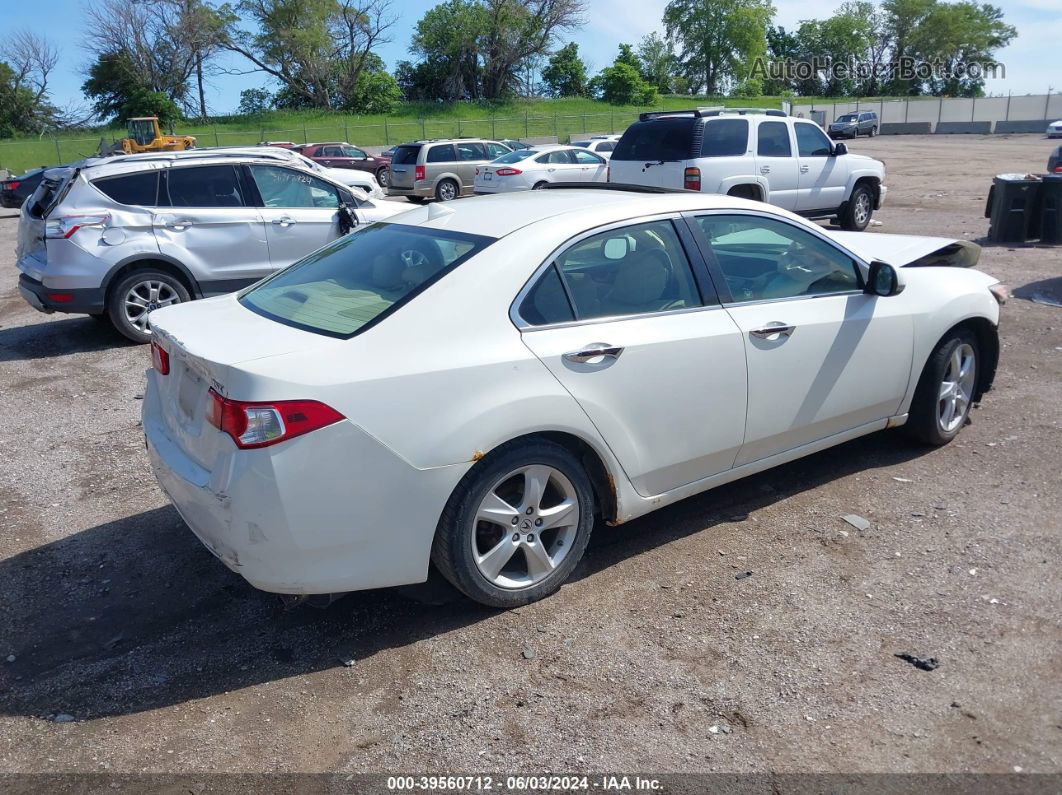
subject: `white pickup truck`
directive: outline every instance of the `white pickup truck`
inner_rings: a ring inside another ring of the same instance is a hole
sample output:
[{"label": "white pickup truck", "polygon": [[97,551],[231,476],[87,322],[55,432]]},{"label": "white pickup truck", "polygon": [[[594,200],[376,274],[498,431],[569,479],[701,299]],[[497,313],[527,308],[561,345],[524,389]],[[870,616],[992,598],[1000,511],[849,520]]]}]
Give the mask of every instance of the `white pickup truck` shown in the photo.
[{"label": "white pickup truck", "polygon": [[701,108],[691,110],[644,113],[624,133],[610,159],[609,182],[693,190],[744,197],[767,202],[810,218],[835,218],[845,230],[863,231],[886,196],[884,164],[872,158],[848,153],[845,143],[834,143],[817,124],[776,110]]}]

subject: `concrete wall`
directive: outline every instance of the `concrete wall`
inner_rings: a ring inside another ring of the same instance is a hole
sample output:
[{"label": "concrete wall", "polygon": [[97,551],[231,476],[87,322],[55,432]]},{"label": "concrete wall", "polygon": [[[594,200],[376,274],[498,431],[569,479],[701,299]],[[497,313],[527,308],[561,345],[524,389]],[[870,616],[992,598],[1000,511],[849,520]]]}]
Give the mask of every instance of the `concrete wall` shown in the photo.
[{"label": "concrete wall", "polygon": [[908,100],[886,100],[838,102],[818,102],[804,100],[793,104],[792,114],[810,119],[813,111],[825,111],[827,123],[846,112],[873,111],[877,113],[882,125],[880,130],[882,134],[910,134],[917,123],[919,132],[961,133],[980,132],[1042,132],[1051,121],[1062,119],[1062,94],[976,98],[912,98]]}]

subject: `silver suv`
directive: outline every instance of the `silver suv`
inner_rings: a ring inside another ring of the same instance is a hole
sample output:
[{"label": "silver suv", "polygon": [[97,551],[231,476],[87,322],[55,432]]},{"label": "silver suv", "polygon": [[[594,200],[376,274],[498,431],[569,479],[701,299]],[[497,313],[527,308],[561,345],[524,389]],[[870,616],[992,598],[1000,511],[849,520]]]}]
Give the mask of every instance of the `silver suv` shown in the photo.
[{"label": "silver suv", "polygon": [[374,201],[310,168],[284,150],[232,149],[159,153],[89,159],[73,166],[48,170],[39,187],[21,208],[17,253],[20,293],[29,304],[43,312],[84,313],[109,322],[131,341],[149,341],[148,313],[159,307],[236,290],[296,261],[339,236],[352,224],[375,221],[404,210],[401,204]]},{"label": "silver suv", "polygon": [[473,193],[476,168],[512,151],[509,147],[497,141],[461,138],[457,139],[423,140],[397,146],[390,163],[390,182],[387,192],[389,196],[405,196],[411,201],[419,203],[431,198],[444,201]]}]

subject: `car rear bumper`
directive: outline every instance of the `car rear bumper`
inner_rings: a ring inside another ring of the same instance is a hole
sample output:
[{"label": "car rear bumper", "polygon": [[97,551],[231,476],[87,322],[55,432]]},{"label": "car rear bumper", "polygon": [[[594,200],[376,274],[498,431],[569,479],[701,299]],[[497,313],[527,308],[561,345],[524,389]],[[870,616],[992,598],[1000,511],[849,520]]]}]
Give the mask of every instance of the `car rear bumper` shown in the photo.
[{"label": "car rear bumper", "polygon": [[162,377],[150,369],[143,407],[143,426],[149,458],[157,480],[193,533],[223,563],[262,591],[290,594],[323,594],[415,583],[426,580],[432,540],[444,504],[471,463],[418,471],[348,420],[268,448],[240,451],[228,439],[208,470],[186,453],[167,428],[157,382]]},{"label": "car rear bumper", "polygon": [[105,291],[101,288],[79,288],[75,289],[59,288],[51,288],[22,272],[19,276],[19,291],[24,300],[34,308],[45,313],[60,312],[82,314],[99,314],[105,311]]}]

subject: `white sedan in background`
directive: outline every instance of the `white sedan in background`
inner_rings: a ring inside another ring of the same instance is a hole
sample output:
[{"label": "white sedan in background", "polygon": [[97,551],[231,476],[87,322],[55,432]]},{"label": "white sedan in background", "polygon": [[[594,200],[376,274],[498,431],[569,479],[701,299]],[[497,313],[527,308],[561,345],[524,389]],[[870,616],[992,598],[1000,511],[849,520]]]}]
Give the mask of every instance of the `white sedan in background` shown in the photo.
[{"label": "white sedan in background", "polygon": [[1048,138],[1062,137],[1062,120],[1058,120],[1048,125],[1046,132]]},{"label": "white sedan in background", "polygon": [[474,183],[474,193],[479,194],[489,194],[538,189],[552,183],[577,182],[590,182],[603,183],[607,182],[607,160],[580,147],[561,145],[541,145],[508,153],[483,166],[477,168]]},{"label": "white sedan in background", "polygon": [[149,456],[159,482],[193,532],[223,562],[260,589],[289,594],[328,593],[423,582],[431,564],[471,599],[501,608],[522,605],[553,593],[575,570],[595,526],[599,532],[707,489],[894,425],[928,445],[946,444],[960,432],[972,407],[990,387],[996,368],[1001,284],[970,267],[980,249],[967,241],[828,231],[780,208],[727,196],[690,193],[647,193],[604,186],[515,193],[412,209],[395,222],[364,226],[242,292],[157,310],[142,420]]},{"label": "white sedan in background", "polygon": [[609,159],[622,135],[612,135],[603,135],[593,136],[588,139],[571,141],[571,145],[584,148],[605,158]]}]

